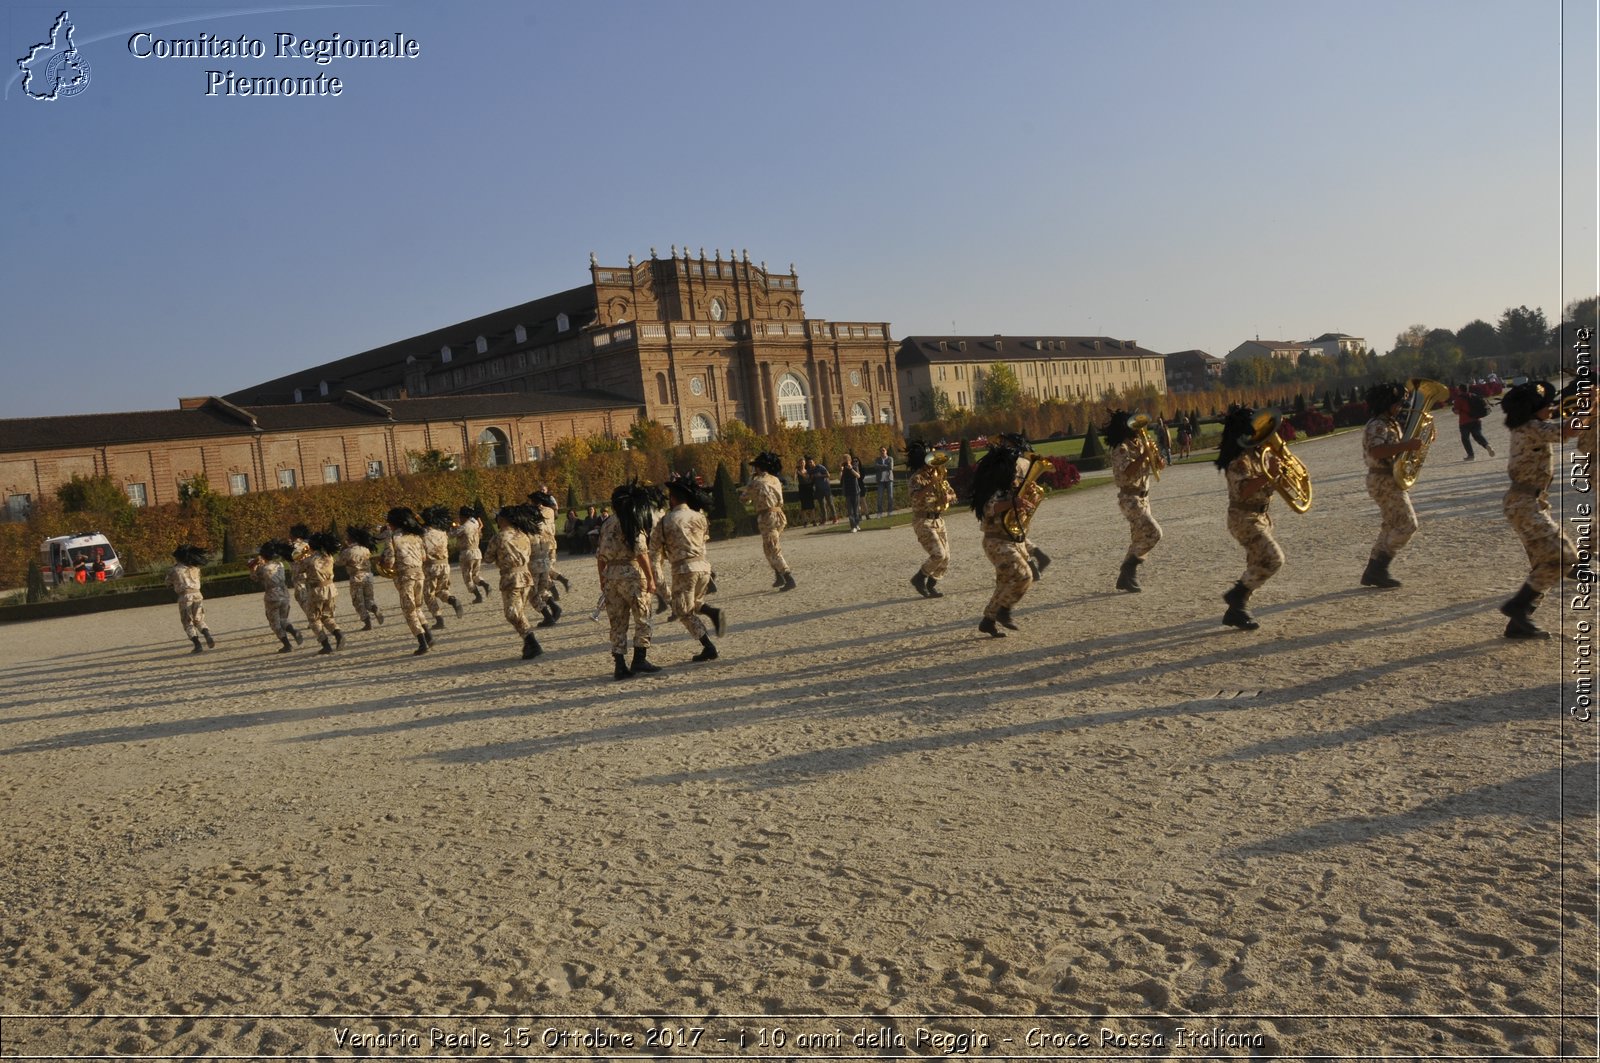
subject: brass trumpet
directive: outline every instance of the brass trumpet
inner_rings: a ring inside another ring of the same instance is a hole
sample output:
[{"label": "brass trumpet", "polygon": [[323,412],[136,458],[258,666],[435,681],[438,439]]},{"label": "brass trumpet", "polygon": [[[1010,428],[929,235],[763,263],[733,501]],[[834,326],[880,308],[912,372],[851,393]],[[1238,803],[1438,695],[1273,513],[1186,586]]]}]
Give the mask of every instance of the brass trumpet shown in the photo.
[{"label": "brass trumpet", "polygon": [[1293,455],[1278,433],[1281,415],[1274,410],[1266,410],[1255,415],[1252,422],[1252,438],[1247,442],[1271,454],[1274,460],[1270,468],[1264,468],[1264,473],[1273,488],[1293,511],[1303,514],[1312,508],[1312,485],[1308,470],[1300,460]]},{"label": "brass trumpet", "polygon": [[1044,472],[1051,467],[1049,461],[1037,452],[1030,451],[1023,456],[1029,463],[1022,482],[1013,495],[1013,506],[1002,515],[1001,522],[1006,533],[1016,542],[1025,542],[1033,514],[1044,497],[1047,489],[1037,482]]},{"label": "brass trumpet", "polygon": [[1402,442],[1420,438],[1422,445],[1418,450],[1404,452],[1396,456],[1392,466],[1393,478],[1402,489],[1409,490],[1415,483],[1436,433],[1429,410],[1447,401],[1450,396],[1450,389],[1442,383],[1423,378],[1411,378],[1408,382],[1409,393]]}]

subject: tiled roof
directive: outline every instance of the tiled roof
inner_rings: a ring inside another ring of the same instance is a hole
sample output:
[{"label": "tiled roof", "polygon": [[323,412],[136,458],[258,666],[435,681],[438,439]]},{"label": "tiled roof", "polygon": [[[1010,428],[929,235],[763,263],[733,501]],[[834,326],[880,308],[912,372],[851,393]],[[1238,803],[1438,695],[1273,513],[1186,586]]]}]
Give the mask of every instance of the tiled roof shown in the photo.
[{"label": "tiled roof", "polygon": [[996,336],[935,335],[904,337],[896,354],[896,366],[903,366],[939,362],[1048,360],[1069,358],[1140,357],[1164,357],[1157,352],[1139,347],[1136,342],[1103,336]]}]

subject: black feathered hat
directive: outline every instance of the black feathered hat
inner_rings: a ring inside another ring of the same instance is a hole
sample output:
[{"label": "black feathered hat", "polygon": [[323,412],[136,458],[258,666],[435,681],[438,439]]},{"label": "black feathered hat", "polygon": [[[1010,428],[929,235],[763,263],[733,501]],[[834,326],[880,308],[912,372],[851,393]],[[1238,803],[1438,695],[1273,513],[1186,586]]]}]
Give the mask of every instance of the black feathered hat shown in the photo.
[{"label": "black feathered hat", "polygon": [[370,550],[375,547],[376,542],[370,530],[362,526],[354,525],[347,525],[346,530],[347,538],[354,543]]},{"label": "black feathered hat", "polygon": [[476,518],[477,514],[475,510],[469,506],[461,506],[458,511],[458,516],[464,519],[471,518]]},{"label": "black feathered hat", "polygon": [[612,509],[622,527],[626,539],[631,542],[641,534],[647,535],[653,527],[655,514],[655,504],[649,488],[641,485],[634,479],[613,490],[611,498]]},{"label": "black feathered hat", "polygon": [[1218,455],[1214,463],[1218,469],[1224,469],[1243,452],[1254,447],[1254,410],[1247,406],[1236,404],[1231,406],[1224,420]]},{"label": "black feathered hat", "polygon": [[536,490],[528,495],[529,501],[534,505],[559,511],[560,507],[555,496],[546,491]]},{"label": "black feathered hat", "polygon": [[444,531],[450,530],[452,519],[448,507],[443,505],[435,505],[424,508],[421,514],[421,521],[425,526]]},{"label": "black feathered hat", "polygon": [[1534,419],[1538,412],[1556,400],[1557,390],[1553,384],[1546,380],[1524,382],[1505,391],[1501,398],[1501,407],[1505,414],[1505,424],[1507,428],[1518,428]]},{"label": "black feathered hat", "polygon": [[289,530],[290,539],[308,541],[310,533],[308,526],[302,523],[296,523]]},{"label": "black feathered hat", "polygon": [[1391,381],[1381,381],[1369,387],[1364,396],[1370,415],[1374,417],[1385,415],[1394,404],[1405,400],[1406,388],[1403,384]]},{"label": "black feathered hat", "polygon": [[409,534],[420,535],[424,529],[414,512],[408,507],[396,507],[389,510],[386,519],[387,524],[400,531]]},{"label": "black feathered hat", "polygon": [[258,555],[265,559],[291,560],[293,555],[293,545],[285,540],[272,539],[263,543]]},{"label": "black feathered hat", "polygon": [[315,532],[309,537],[308,543],[312,550],[321,552],[330,556],[337,554],[341,546],[338,536],[328,532]]},{"label": "black feathered hat", "polygon": [[782,462],[781,457],[775,453],[763,450],[749,461],[752,466],[775,476],[781,474]]},{"label": "black feathered hat", "polygon": [[531,535],[537,534],[543,519],[542,514],[537,507],[530,505],[513,505],[502,507],[497,513],[497,519],[503,519],[513,527]]},{"label": "black feathered hat", "polygon": [[1134,437],[1138,432],[1131,422],[1135,415],[1130,411],[1117,409],[1111,412],[1110,418],[1102,430],[1102,434],[1107,447],[1114,448]]},{"label": "black feathered hat", "polygon": [[209,561],[208,555],[202,547],[188,543],[178,546],[173,552],[172,557],[181,564],[198,568],[204,567]]},{"label": "black feathered hat", "polygon": [[906,447],[907,465],[910,470],[915,471],[923,467],[926,463],[928,448],[927,444],[921,440],[912,440],[907,442]]},{"label": "black feathered hat", "polygon": [[1015,442],[1018,437],[1011,434],[999,436],[999,442],[993,442],[973,470],[971,494],[971,507],[978,519],[982,519],[986,505],[997,493],[1012,488],[1017,483],[1017,469],[1018,461],[1028,448],[1025,440],[1020,448]]},{"label": "black feathered hat", "polygon": [[708,494],[697,484],[692,476],[686,473],[670,477],[664,485],[672,499],[681,501],[695,511],[702,512],[710,507],[711,500]]}]

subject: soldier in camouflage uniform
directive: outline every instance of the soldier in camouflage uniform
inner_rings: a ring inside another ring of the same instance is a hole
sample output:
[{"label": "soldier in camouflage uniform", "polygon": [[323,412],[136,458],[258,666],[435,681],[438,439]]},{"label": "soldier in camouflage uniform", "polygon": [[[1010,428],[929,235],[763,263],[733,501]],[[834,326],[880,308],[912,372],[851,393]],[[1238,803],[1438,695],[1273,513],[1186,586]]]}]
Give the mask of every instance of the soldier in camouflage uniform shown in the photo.
[{"label": "soldier in camouflage uniform", "polygon": [[504,506],[496,515],[497,534],[487,546],[484,557],[498,567],[504,618],[523,639],[522,660],[534,659],[543,650],[526,618],[526,606],[529,592],[534,580],[529,568],[529,562],[539,538],[539,512],[536,506]]},{"label": "soldier in camouflage uniform", "polygon": [[[1143,426],[1149,423],[1149,418],[1141,414],[1136,417],[1130,411],[1114,410],[1102,434],[1110,451],[1110,465],[1118,490],[1118,507],[1130,526],[1131,542],[1120,568],[1116,588],[1128,592],[1141,592],[1142,588],[1137,580],[1136,569],[1161,540],[1161,529],[1152,517],[1148,501],[1150,477],[1160,469],[1160,457],[1151,453],[1153,447],[1144,446]],[[1156,464],[1150,462],[1152,455]]]},{"label": "soldier in camouflage uniform", "polygon": [[778,476],[781,470],[781,458],[776,454],[763,451],[750,461],[757,471],[739,494],[755,511],[762,538],[764,554],[774,573],[774,587],[786,591],[796,588],[796,582],[781,552],[780,537],[787,524],[783,501],[783,488]]},{"label": "soldier in camouflage uniform", "polygon": [[[541,517],[540,535],[547,542],[549,562],[548,575],[548,600],[553,604],[558,601],[562,591],[570,591],[570,581],[557,569],[558,513],[557,499],[550,492],[547,485],[541,485],[539,489],[529,494],[529,501],[539,509]],[[555,615],[559,618],[561,610],[557,605]],[[556,584],[560,585],[561,590],[556,589]]]},{"label": "soldier in camouflage uniform", "polygon": [[289,530],[290,555],[284,559],[286,564],[286,575],[292,589],[294,600],[305,610],[307,587],[306,575],[299,564],[310,552],[309,538],[311,534],[306,524],[295,524]]},{"label": "soldier in camouflage uniform", "polygon": [[[646,660],[652,632],[649,598],[655,593],[655,579],[649,556],[648,536],[652,526],[653,505],[648,490],[631,483],[617,488],[612,497],[613,512],[601,525],[596,554],[605,608],[610,622],[610,643],[615,666],[614,678],[620,680],[634,675],[659,671],[658,667]],[[630,621],[633,631],[633,657],[630,665],[626,657]]]},{"label": "soldier in camouflage uniform", "polygon": [[718,652],[708,633],[707,624],[699,618],[703,615],[711,619],[711,628],[720,637],[725,629],[723,610],[703,604],[713,571],[706,556],[709,527],[704,512],[711,501],[690,476],[682,475],[667,481],[670,508],[655,530],[660,532],[665,556],[672,569],[672,611],[692,636],[700,641],[703,650],[691,660],[704,661],[717,659]]},{"label": "soldier in camouflage uniform", "polygon": [[449,591],[450,582],[449,533],[451,529],[451,519],[447,506],[432,506],[424,509],[420,517],[425,529],[422,537],[425,556],[423,598],[425,607],[433,619],[433,630],[443,629],[444,623],[442,606],[448,605],[459,619],[465,612],[461,604]]},{"label": "soldier in camouflage uniform", "polygon": [[263,588],[265,615],[270,628],[282,643],[280,653],[291,652],[290,636],[299,644],[303,642],[303,637],[290,621],[290,605],[292,594],[285,565],[293,555],[293,546],[284,540],[270,540],[262,544],[257,558],[250,566],[251,577]]},{"label": "soldier in camouflage uniform", "polygon": [[[978,630],[993,637],[1006,637],[997,627],[1018,630],[1010,610],[1026,593],[1034,579],[1026,543],[1025,526],[1036,503],[1019,495],[1018,491],[1026,474],[1027,464],[1023,450],[1011,442],[1011,437],[1002,437],[1001,441],[993,443],[975,468],[972,484],[972,508],[983,529],[983,549],[995,569],[995,590],[984,611]],[[1006,527],[1008,514],[1014,514],[1013,521],[1024,526],[1020,537]]]},{"label": "soldier in camouflage uniform", "polygon": [[562,590],[570,590],[570,581],[557,570],[557,501],[545,487],[528,495],[531,506],[535,507],[539,519],[538,530],[534,543],[530,569],[534,577],[534,586],[530,593],[530,602],[543,616],[537,627],[552,627],[560,618],[563,611],[559,601]]},{"label": "soldier in camouflage uniform", "polygon": [[1555,453],[1564,439],[1581,434],[1577,422],[1556,421],[1556,388],[1547,381],[1532,381],[1507,390],[1500,401],[1511,436],[1508,469],[1511,484],[1503,503],[1504,514],[1524,545],[1531,567],[1524,585],[1499,610],[1509,618],[1504,636],[1519,639],[1548,639],[1550,634],[1533,623],[1531,617],[1547,590],[1557,585],[1564,571],[1574,569],[1578,559],[1574,544],[1566,537],[1551,511],[1546,494],[1554,473]]},{"label": "soldier in camouflage uniform", "polygon": [[484,527],[475,509],[463,506],[458,511],[459,523],[451,532],[459,541],[458,559],[462,578],[467,590],[471,592],[475,603],[481,603],[491,586],[481,579],[480,568],[482,557],[480,542]]},{"label": "soldier in camouflage uniform", "polygon": [[433,638],[426,618],[423,598],[425,554],[423,542],[424,527],[412,510],[406,507],[395,507],[388,512],[387,519],[390,533],[384,554],[400,600],[400,607],[409,629],[419,643],[413,655],[426,654],[433,644]]},{"label": "soldier in camouflage uniform", "polygon": [[1268,506],[1274,491],[1268,472],[1269,457],[1259,449],[1271,432],[1255,433],[1253,423],[1253,411],[1246,407],[1234,406],[1225,420],[1216,466],[1225,472],[1229,498],[1226,524],[1231,535],[1245,548],[1247,561],[1243,577],[1222,597],[1228,607],[1223,618],[1223,624],[1246,630],[1255,630],[1260,626],[1246,609],[1251,595],[1282,567],[1284,556],[1273,535]]},{"label": "soldier in camouflage uniform", "polygon": [[346,568],[351,599],[365,630],[372,630],[374,618],[379,624],[383,624],[383,617],[375,599],[375,586],[372,569],[373,553],[376,544],[370,530],[359,526],[347,526],[346,531],[349,542],[338,555],[337,560]]},{"label": "soldier in camouflage uniform", "polygon": [[305,587],[305,597],[302,603],[310,629],[321,645],[320,654],[331,654],[336,646],[342,649],[343,635],[337,625],[335,610],[337,591],[334,581],[334,556],[339,550],[340,544],[335,536],[318,531],[310,535],[307,554],[295,563],[296,571]]},{"label": "soldier in camouflage uniform", "polygon": [[1391,561],[1413,536],[1419,525],[1408,493],[1394,478],[1394,463],[1398,456],[1422,449],[1422,439],[1405,440],[1401,419],[1406,389],[1398,383],[1381,382],[1368,389],[1365,400],[1372,415],[1364,430],[1363,447],[1367,469],[1366,489],[1381,510],[1382,526],[1360,581],[1362,586],[1385,588],[1398,587],[1402,584],[1388,573]]},{"label": "soldier in camouflage uniform", "polygon": [[948,572],[950,552],[943,515],[957,497],[949,484],[943,462],[930,466],[927,462],[927,446],[923,441],[915,440],[907,443],[907,466],[911,473],[908,488],[914,535],[928,556],[911,579],[912,586],[924,597],[933,598],[942,597],[943,593],[937,589],[937,581]]},{"label": "soldier in camouflage uniform", "polygon": [[208,647],[214,647],[215,642],[205,623],[201,587],[201,571],[209,559],[200,547],[188,543],[175,548],[172,555],[176,563],[168,573],[167,584],[177,595],[180,619],[186,635],[193,644],[192,653],[202,653],[201,638]]}]

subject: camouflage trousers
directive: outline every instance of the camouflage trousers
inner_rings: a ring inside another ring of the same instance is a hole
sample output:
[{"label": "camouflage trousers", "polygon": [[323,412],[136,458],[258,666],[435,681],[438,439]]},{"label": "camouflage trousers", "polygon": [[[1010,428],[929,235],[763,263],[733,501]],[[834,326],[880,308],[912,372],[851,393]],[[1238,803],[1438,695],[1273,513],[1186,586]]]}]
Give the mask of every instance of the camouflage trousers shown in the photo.
[{"label": "camouflage trousers", "polygon": [[541,613],[551,599],[554,581],[551,568],[534,568],[530,566],[531,583],[524,591],[525,603]]},{"label": "camouflage trousers", "polygon": [[646,649],[651,643],[651,603],[644,589],[642,574],[630,565],[609,568],[603,582],[603,597],[609,621],[611,649],[614,654],[626,654],[628,647],[628,633],[631,620],[635,648]]},{"label": "camouflage trousers", "polygon": [[314,636],[320,639],[329,636],[338,626],[334,615],[335,599],[331,593],[326,598],[318,596],[315,592],[308,591],[302,606],[310,630]]},{"label": "camouflage trousers", "polygon": [[1372,557],[1383,555],[1392,558],[1408,543],[1418,528],[1418,521],[1408,493],[1395,480],[1392,474],[1385,472],[1369,472],[1366,481],[1367,493],[1377,503],[1382,519],[1381,530],[1372,551]]},{"label": "camouflage trousers", "polygon": [[349,588],[351,600],[359,618],[364,622],[377,615],[378,609],[375,598],[375,588],[373,576],[371,574],[350,577]]},{"label": "camouflage trousers", "polygon": [[424,577],[421,572],[408,572],[395,575],[394,584],[399,596],[401,610],[410,631],[414,636],[422,635],[428,630],[429,624],[423,605]]},{"label": "camouflage trousers", "polygon": [[1141,559],[1148,555],[1160,541],[1162,534],[1160,527],[1153,519],[1146,495],[1118,493],[1118,506],[1125,519],[1129,522],[1131,533],[1131,543],[1127,556]]},{"label": "camouflage trousers", "polygon": [[1564,570],[1577,562],[1577,554],[1573,543],[1567,538],[1554,518],[1547,500],[1543,496],[1513,489],[1506,494],[1503,505],[1504,514],[1521,541],[1529,559],[1530,571],[1525,583],[1533,590],[1541,593],[1558,584]]},{"label": "camouflage trousers", "polygon": [[684,571],[674,573],[670,595],[672,612],[682,623],[692,637],[698,640],[706,636],[708,632],[707,625],[698,613],[698,609],[703,605],[710,580],[710,571]]},{"label": "camouflage trousers", "polygon": [[290,609],[291,598],[286,595],[281,597],[266,595],[264,599],[264,608],[267,621],[275,636],[282,638],[286,637],[291,626]]},{"label": "camouflage trousers", "polygon": [[915,517],[912,526],[918,542],[929,556],[919,570],[924,576],[934,579],[942,578],[948,572],[950,555],[947,534],[943,517],[936,516],[931,518]]},{"label": "camouflage trousers", "polygon": [[177,602],[182,625],[187,638],[198,638],[202,629],[206,628],[203,607],[203,599],[199,594],[181,596]]},{"label": "camouflage trousers", "polygon": [[508,585],[502,584],[500,590],[502,601],[503,614],[508,623],[521,635],[527,635],[531,629],[526,618],[526,610],[531,584]]},{"label": "camouflage trousers", "polygon": [[477,594],[480,580],[481,552],[475,551],[462,551],[459,557],[461,577],[468,593]]},{"label": "camouflage trousers", "polygon": [[1284,556],[1272,533],[1272,521],[1267,513],[1230,506],[1227,518],[1227,526],[1230,533],[1246,550],[1246,567],[1240,581],[1248,590],[1255,591],[1282,567]]},{"label": "camouflage trousers", "polygon": [[448,562],[438,562],[430,561],[425,563],[424,570],[423,602],[428,612],[435,617],[442,616],[443,608],[448,606],[450,578],[450,566]]},{"label": "camouflage trousers", "polygon": [[781,575],[789,572],[789,568],[781,553],[780,540],[781,533],[787,526],[786,514],[780,508],[762,512],[758,518],[758,526],[761,533],[764,555],[776,574]]},{"label": "camouflage trousers", "polygon": [[996,619],[1001,609],[1008,609],[1019,601],[1029,589],[1033,579],[1028,562],[1029,554],[1025,545],[999,536],[985,535],[982,541],[984,552],[995,568],[996,588],[983,613],[984,619]]}]

